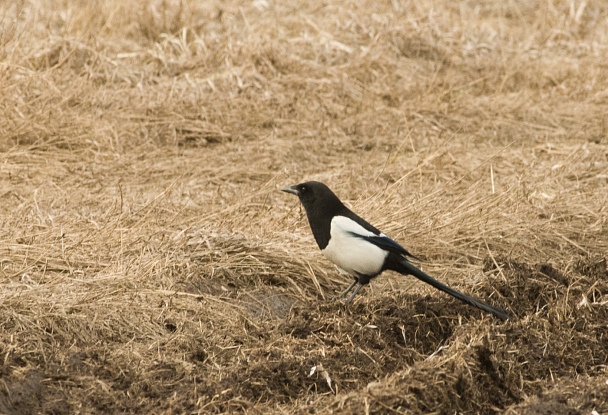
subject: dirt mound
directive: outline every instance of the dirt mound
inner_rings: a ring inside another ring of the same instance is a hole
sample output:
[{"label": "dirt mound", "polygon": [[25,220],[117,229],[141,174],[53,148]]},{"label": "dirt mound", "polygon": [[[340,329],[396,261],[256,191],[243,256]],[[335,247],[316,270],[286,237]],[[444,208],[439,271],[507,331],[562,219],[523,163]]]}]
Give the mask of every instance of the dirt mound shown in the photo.
[{"label": "dirt mound", "polygon": [[[575,405],[542,394],[555,383],[571,384],[580,377],[591,379],[587,387],[600,384],[608,360],[607,327],[608,310],[605,306],[608,284],[604,259],[595,257],[581,259],[568,270],[547,263],[530,265],[506,259],[486,260],[486,272],[491,274],[479,288],[479,293],[497,291],[514,316],[512,320],[504,324],[440,293],[424,296],[405,294],[360,301],[353,305],[312,301],[296,305],[278,326],[258,321],[261,327],[249,331],[249,340],[241,346],[247,350],[239,364],[234,364],[219,383],[208,381],[210,396],[221,396],[225,404],[214,407],[220,413],[239,400],[283,404],[306,397],[314,401],[320,396],[337,393],[340,397],[330,403],[325,399],[310,405],[309,410],[319,410],[328,406],[338,413],[351,413],[365,405],[371,413],[386,413],[387,408],[426,413],[441,408],[444,413],[465,412],[496,413],[526,401],[526,396],[536,396],[537,402],[573,409],[606,407],[608,396],[598,392],[579,394]],[[311,374],[313,367],[323,367]]]},{"label": "dirt mound", "polygon": [[[339,413],[350,413],[363,404],[368,405],[371,413],[386,413],[387,408],[426,413],[442,408],[441,413],[470,412],[491,413],[498,412],[524,401],[519,407],[533,412],[536,403],[538,408],[559,405],[559,413],[578,413],[582,409],[608,409],[608,399],[605,368],[608,361],[608,309],[605,305],[608,285],[604,258],[581,258],[569,273],[547,263],[532,265],[501,259],[496,261],[504,278],[488,280],[487,288],[499,291],[516,317],[504,324],[482,319],[465,317],[460,325],[456,318],[441,319],[431,311],[418,316],[413,312],[398,314],[395,322],[384,321],[378,325],[396,331],[409,321],[420,323],[420,332],[425,333],[424,342],[410,332],[407,345],[398,347],[394,344],[405,341],[397,336],[384,338],[392,345],[378,354],[390,354],[401,363],[393,367],[398,372],[376,384],[365,386],[377,373],[365,368],[370,377],[361,377],[360,390],[334,403]],[[572,387],[579,378],[590,379],[576,390],[576,402],[564,398],[558,400],[561,385]],[[421,301],[431,304],[453,300],[427,298]],[[442,345],[447,347],[430,359],[430,352]],[[493,261],[487,260],[486,271],[497,271]],[[546,395],[542,391],[557,382],[552,394]],[[398,305],[399,309],[407,309],[409,301]],[[526,400],[526,396],[535,396],[534,400]],[[468,315],[467,310],[459,310],[461,314]],[[429,319],[436,330],[430,329]],[[400,367],[402,360],[409,362]]]},{"label": "dirt mound", "polygon": [[[4,413],[21,414],[36,412],[70,413],[68,401],[75,396],[97,411],[169,411],[200,408],[191,393],[196,389],[199,402],[206,401],[204,412],[213,413],[248,410],[263,404],[263,408],[294,404],[303,413],[317,412],[354,413],[364,407],[372,414],[383,414],[388,410],[427,413],[442,407],[442,413],[468,412],[497,413],[510,409],[514,413],[580,413],[584,410],[608,408],[605,366],[608,361],[608,311],[605,305],[608,283],[604,258],[587,257],[567,266],[543,263],[530,265],[502,258],[485,261],[487,278],[477,286],[479,298],[490,292],[500,292],[500,305],[507,307],[515,316],[505,324],[439,292],[423,296],[413,293],[388,293],[380,297],[360,299],[352,305],[319,300],[297,301],[276,287],[264,296],[251,295],[250,306],[242,308],[236,332],[222,331],[221,338],[206,329],[204,337],[194,336],[192,330],[169,319],[159,326],[161,341],[170,342],[175,355],[157,360],[134,359],[111,353],[107,347],[90,346],[74,352],[56,350],[54,354],[46,356],[42,372],[20,369],[29,365],[15,356],[3,368],[4,391],[0,391],[0,403]],[[90,377],[97,379],[96,388],[85,381]],[[123,393],[138,399],[123,400]],[[43,357],[29,356],[26,361]]]}]

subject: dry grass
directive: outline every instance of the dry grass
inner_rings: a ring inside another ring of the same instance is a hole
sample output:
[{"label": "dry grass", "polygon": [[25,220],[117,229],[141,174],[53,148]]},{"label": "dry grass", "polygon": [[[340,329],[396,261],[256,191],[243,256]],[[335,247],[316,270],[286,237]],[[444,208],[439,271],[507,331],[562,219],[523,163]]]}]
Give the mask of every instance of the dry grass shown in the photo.
[{"label": "dry grass", "polygon": [[[10,414],[51,413],[518,413],[608,413],[608,299],[608,276],[605,259],[608,248],[608,8],[601,2],[558,1],[406,2],[204,2],[168,0],[149,2],[23,1],[4,2],[0,7],[0,233],[0,412]],[[324,301],[346,283],[319,254],[297,201],[277,189],[306,179],[323,180],[363,215],[423,259],[423,268],[454,286],[510,310],[516,318],[504,325],[407,278],[388,274],[374,281],[352,308]]]}]

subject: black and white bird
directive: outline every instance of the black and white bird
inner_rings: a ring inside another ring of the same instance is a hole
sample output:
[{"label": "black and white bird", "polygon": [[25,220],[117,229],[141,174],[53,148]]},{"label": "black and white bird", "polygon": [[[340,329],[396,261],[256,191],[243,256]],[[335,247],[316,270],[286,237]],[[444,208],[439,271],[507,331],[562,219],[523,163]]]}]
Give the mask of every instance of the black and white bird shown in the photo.
[{"label": "black and white bird", "polygon": [[324,183],[310,181],[296,185],[285,187],[282,191],[294,194],[298,197],[305,209],[312,232],[317,243],[323,254],[340,270],[352,276],[355,280],[339,297],[345,297],[349,292],[353,291],[347,301],[351,302],[360,289],[383,271],[390,270],[406,275],[411,275],[464,302],[494,315],[503,321],[509,317],[505,310],[494,307],[451,288],[428,275],[410,263],[407,258],[415,257],[399,244],[347,208],[340,200]]}]

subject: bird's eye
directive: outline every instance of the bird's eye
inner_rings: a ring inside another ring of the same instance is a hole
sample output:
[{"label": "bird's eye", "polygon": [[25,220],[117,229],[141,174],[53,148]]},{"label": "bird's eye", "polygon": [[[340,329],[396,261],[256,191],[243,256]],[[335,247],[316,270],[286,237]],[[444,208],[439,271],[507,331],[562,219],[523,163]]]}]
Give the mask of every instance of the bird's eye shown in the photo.
[{"label": "bird's eye", "polygon": [[307,191],[307,187],[305,186],[301,186],[300,190],[301,192],[305,192]]}]

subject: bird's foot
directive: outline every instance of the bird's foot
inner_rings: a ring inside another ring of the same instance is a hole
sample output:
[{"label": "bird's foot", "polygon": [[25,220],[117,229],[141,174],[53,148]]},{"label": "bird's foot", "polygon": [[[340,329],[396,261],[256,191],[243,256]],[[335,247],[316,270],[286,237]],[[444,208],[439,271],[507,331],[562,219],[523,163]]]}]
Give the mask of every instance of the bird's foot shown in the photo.
[{"label": "bird's foot", "polygon": [[363,286],[363,284],[359,283],[355,289],[352,294],[346,301],[347,303],[351,303],[359,291]]},{"label": "bird's foot", "polygon": [[[358,280],[356,280],[351,284],[342,292],[341,293],[334,296],[332,298],[333,301],[345,298],[348,293],[358,284]],[[359,290],[357,289],[356,289],[355,292]]]}]

